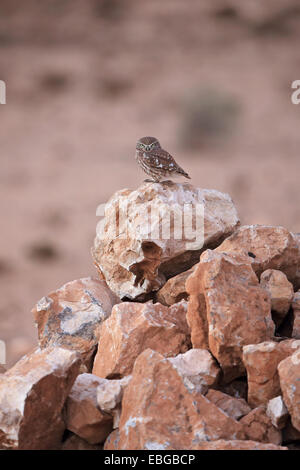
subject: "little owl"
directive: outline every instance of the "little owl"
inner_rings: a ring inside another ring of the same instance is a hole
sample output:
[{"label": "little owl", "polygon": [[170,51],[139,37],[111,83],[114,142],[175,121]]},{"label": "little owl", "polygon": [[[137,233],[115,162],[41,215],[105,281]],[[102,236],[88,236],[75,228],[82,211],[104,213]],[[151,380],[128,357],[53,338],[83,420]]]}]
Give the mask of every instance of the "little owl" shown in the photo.
[{"label": "little owl", "polygon": [[190,177],[176,162],[172,156],[166,151],[162,149],[160,143],[156,138],[147,136],[149,137],[143,137],[139,139],[136,145],[136,160],[145,173],[149,175],[153,180],[146,180],[144,181],[159,182],[164,178],[182,175],[189,179]]}]

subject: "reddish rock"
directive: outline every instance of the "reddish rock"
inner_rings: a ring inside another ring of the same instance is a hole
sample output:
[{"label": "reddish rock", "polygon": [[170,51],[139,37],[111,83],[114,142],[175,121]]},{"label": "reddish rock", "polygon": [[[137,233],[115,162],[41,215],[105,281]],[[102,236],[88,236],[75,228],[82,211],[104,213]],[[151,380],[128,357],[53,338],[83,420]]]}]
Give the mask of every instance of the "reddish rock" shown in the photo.
[{"label": "reddish rock", "polygon": [[279,378],[277,371],[277,367],[280,362],[298,349],[300,345],[300,340],[285,340],[277,343],[270,341],[252,345],[244,346],[243,351],[243,361],[247,370],[248,382],[248,403],[252,406],[257,406],[263,404],[267,405],[269,400],[281,394]]},{"label": "reddish rock", "polygon": [[102,322],[110,315],[113,305],[121,301],[110,291],[104,281],[88,278],[82,278],[68,283],[40,300],[32,311],[34,315],[36,324],[38,329],[39,345],[42,348],[50,346],[58,346],[78,351],[87,365],[89,365],[96,348],[99,337],[99,329]]},{"label": "reddish rock", "polygon": [[268,269],[274,269],[279,270],[285,273],[289,281],[294,285],[295,289],[300,289],[300,246],[295,236],[282,227],[258,225],[243,226],[238,229],[219,246],[215,251],[230,253],[238,253],[248,255],[251,260],[252,266],[259,277],[262,272]]},{"label": "reddish rock", "polygon": [[76,435],[72,433],[65,441],[61,446],[61,450],[73,450],[71,451],[78,450],[101,450],[104,448],[100,445],[92,445],[87,442]]},{"label": "reddish rock", "polygon": [[236,379],[229,383],[223,384],[225,383],[221,383],[218,389],[224,393],[229,395],[235,398],[241,398],[247,401],[248,389],[246,377],[241,377],[243,378]]},{"label": "reddish rock", "polygon": [[251,408],[244,399],[236,398],[226,394],[218,390],[210,389],[205,396],[210,401],[224,411],[227,415],[236,420],[238,420],[249,413],[251,410]]},{"label": "reddish rock", "polygon": [[200,441],[216,439],[243,439],[244,435],[241,424],[228,416],[214,404],[197,391],[189,388],[185,385],[183,378],[173,365],[171,360],[154,351],[147,349],[137,359],[134,366],[131,380],[124,393],[122,404],[122,411],[119,430],[120,434],[119,441],[117,445],[118,449],[144,450],[165,449],[193,449]]},{"label": "reddish rock", "polygon": [[86,441],[90,444],[97,444],[105,441],[106,438],[112,430],[112,425],[113,421],[111,415],[103,412],[98,408],[97,397],[97,387],[102,384],[102,379],[91,374],[80,374],[77,378],[67,399],[65,416],[67,429],[68,429]]},{"label": "reddish rock", "polygon": [[249,257],[230,255],[209,250],[201,255],[200,262],[186,282],[187,291],[190,296],[188,306],[187,320],[191,330],[192,347],[209,349],[218,361],[224,373],[224,380],[228,382],[246,373],[242,360],[242,346],[248,344],[256,343],[272,338],[274,331],[274,324],[271,318],[271,307],[269,295],[261,288],[249,262]]},{"label": "reddish rock", "polygon": [[279,363],[278,367],[278,371],[280,380],[280,384],[283,396],[284,402],[288,409],[291,419],[292,425],[300,432],[300,346],[296,352]]},{"label": "reddish rock", "polygon": [[4,374],[0,374],[0,448],[7,449],[39,450],[48,449],[52,450],[60,448],[62,435],[65,427],[62,417],[62,410],[68,394],[79,371],[80,361],[79,355],[75,352],[60,348],[49,347],[43,350],[38,349],[21,359],[17,364]]},{"label": "reddish rock", "polygon": [[158,303],[154,304],[150,302],[144,304],[140,303],[126,302],[114,306],[111,316],[101,326],[98,350],[94,363],[93,373],[99,377],[116,378],[122,377],[131,373],[133,366],[135,360],[142,351],[148,348],[151,348],[166,356],[174,356],[188,349],[190,342],[189,332],[186,321],[186,314],[187,306],[185,300],[168,308]]},{"label": "reddish rock", "polygon": [[273,269],[268,269],[261,274],[260,285],[269,293],[271,300],[271,306],[273,313],[273,319],[278,327],[288,312],[290,308],[294,295],[293,285],[289,282],[286,276],[283,272]]},{"label": "reddish rock", "polygon": [[107,438],[104,445],[104,450],[119,450],[119,446],[120,436],[119,429],[115,429]]},{"label": "reddish rock", "polygon": [[300,339],[300,289],[299,291],[295,293],[293,299],[292,303],[293,313],[293,324],[292,337],[298,339]]},{"label": "reddish rock", "polygon": [[202,349],[191,349],[184,354],[180,354],[173,358],[168,359],[176,369],[178,373],[182,376],[185,386],[189,389],[198,391],[205,394],[209,388],[214,386],[217,384],[220,374],[220,369],[209,351]]},{"label": "reddish rock", "polygon": [[[200,253],[207,247],[219,243],[236,228],[239,222],[236,210],[230,197],[215,190],[198,189],[187,183],[183,184],[169,181],[160,184],[146,183],[135,190],[123,189],[112,196],[105,207],[105,217],[98,226],[97,233],[92,252],[95,264],[98,270],[105,278],[109,286],[121,299],[128,298],[133,300],[150,292],[159,290],[168,278],[188,269],[198,261]],[[194,231],[188,230],[187,219],[183,217],[184,209],[193,208]],[[174,217],[178,226],[174,231]]]},{"label": "reddish rock", "polygon": [[267,416],[269,416],[272,422],[272,423],[276,428],[281,429],[285,427],[287,423],[288,419],[289,416],[288,411],[281,396],[277,396],[269,401],[267,407]]},{"label": "reddish rock", "polygon": [[192,450],[288,450],[288,448],[286,447],[263,443],[250,440],[217,440],[208,442],[203,441],[196,445]]},{"label": "reddish rock", "polygon": [[192,268],[177,275],[169,279],[166,283],[158,292],[156,296],[156,300],[162,304],[169,306],[182,300],[187,300],[188,296],[185,285],[187,279],[194,270],[195,266],[192,267]]},{"label": "reddish rock", "polygon": [[0,365],[0,374],[2,374],[6,372],[6,368],[4,366]]},{"label": "reddish rock", "polygon": [[246,435],[246,439],[260,442],[271,443],[276,445],[280,445],[282,441],[281,431],[274,427],[270,418],[266,413],[266,409],[263,405],[253,409],[253,410],[245,416],[239,421],[244,427],[244,431]]}]

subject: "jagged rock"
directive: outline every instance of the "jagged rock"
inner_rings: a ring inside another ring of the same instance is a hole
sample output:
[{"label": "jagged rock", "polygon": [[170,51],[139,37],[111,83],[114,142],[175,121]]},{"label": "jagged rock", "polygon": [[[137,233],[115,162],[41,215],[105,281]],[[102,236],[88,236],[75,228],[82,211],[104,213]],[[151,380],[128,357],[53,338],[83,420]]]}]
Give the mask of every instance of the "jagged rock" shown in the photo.
[{"label": "jagged rock", "polygon": [[284,228],[275,226],[254,225],[250,226],[243,226],[239,228],[215,250],[221,252],[240,254],[247,255],[250,259],[254,270],[259,277],[264,270],[271,269],[279,270],[285,273],[288,279],[294,286],[296,290],[300,288],[300,245],[297,241],[294,235]]},{"label": "jagged rock", "polygon": [[278,371],[280,380],[280,384],[283,396],[284,402],[288,409],[291,419],[292,425],[300,432],[300,347],[293,354],[280,362],[278,366]]},{"label": "jagged rock", "polygon": [[114,447],[120,449],[143,449],[147,450],[156,449],[192,449],[201,441],[205,440],[230,439],[244,439],[244,434],[240,422],[232,419],[195,389],[191,389],[186,386],[182,377],[169,359],[154,351],[147,349],[137,359],[134,366],[131,380],[124,393],[119,430],[119,439],[114,435],[117,441]]},{"label": "jagged rock", "polygon": [[[200,253],[208,246],[214,247],[233,231],[239,223],[237,212],[231,199],[228,195],[215,190],[197,189],[189,184],[169,182],[160,183],[145,183],[136,190],[125,189],[117,192],[106,204],[104,220],[98,226],[97,234],[92,252],[95,264],[98,270],[104,277],[110,288],[122,299],[126,298],[135,299],[152,291],[156,291],[165,283],[166,279],[188,269],[198,261]],[[182,217],[184,209],[194,208],[193,218],[194,226],[188,232],[188,221]],[[204,210],[204,234],[203,231],[203,208]],[[117,215],[119,224],[115,223]],[[186,220],[183,228],[182,220]],[[151,224],[149,214],[151,211]]]},{"label": "jagged rock", "polygon": [[89,373],[85,373],[78,376],[67,399],[65,412],[66,426],[68,429],[86,441],[90,444],[98,444],[104,442],[106,438],[112,430],[113,419],[111,415],[104,412],[98,408],[97,397],[97,388],[101,385],[103,380]]},{"label": "jagged rock", "polygon": [[125,388],[127,387],[131,379],[130,375],[118,380],[110,380],[102,379],[97,389],[97,402],[100,409],[105,412],[110,412],[116,408],[121,402]]},{"label": "jagged rock", "polygon": [[300,339],[300,289],[299,291],[295,293],[293,299],[292,303],[293,313],[293,322],[292,337],[298,339]]},{"label": "jagged rock", "polygon": [[94,445],[90,444],[86,441],[78,436],[74,434],[71,434],[64,442],[61,447],[61,450],[70,450],[74,451],[81,450],[101,450],[104,448],[100,445]]},{"label": "jagged rock", "polygon": [[99,377],[116,378],[122,377],[131,373],[134,362],[140,353],[147,348],[151,348],[167,356],[174,356],[188,349],[190,342],[189,332],[186,320],[186,314],[187,306],[185,300],[170,307],[169,308],[158,303],[154,304],[149,302],[145,304],[129,302],[125,302],[114,306],[111,316],[102,324],[100,332],[100,338],[97,355],[94,362],[93,373]]},{"label": "jagged rock", "polygon": [[119,429],[114,429],[110,435],[107,438],[104,444],[104,450],[119,450],[119,444],[120,436]]},{"label": "jagged rock", "polygon": [[259,406],[253,410],[245,416],[239,421],[243,426],[244,431],[246,435],[246,439],[260,442],[271,443],[276,445],[280,445],[282,441],[282,436],[281,431],[274,427],[269,416],[267,416],[265,406]]},{"label": "jagged rock", "polygon": [[260,342],[269,339],[273,336],[275,327],[271,317],[271,305],[269,295],[260,286],[257,278],[252,269],[248,256],[221,253],[216,251],[208,250],[203,253],[197,266],[186,282],[187,293],[190,295],[188,305],[187,320],[191,330],[192,347],[209,349],[218,361],[224,373],[224,380],[228,382],[235,378],[245,374],[245,368],[242,362],[242,349],[243,345]]},{"label": "jagged rock", "polygon": [[272,269],[268,269],[261,274],[260,285],[269,293],[271,300],[271,306],[273,313],[273,318],[277,326],[279,326],[288,312],[290,308],[294,295],[293,285],[289,282],[286,276],[283,272],[276,270]]},{"label": "jagged rock", "polygon": [[300,340],[292,340],[288,339],[278,343],[271,341],[263,342],[263,343],[244,346],[243,351],[243,361],[247,370],[248,382],[248,403],[252,406],[257,406],[263,404],[267,404],[269,400],[281,394],[279,378],[277,371],[277,367],[280,362],[297,350],[300,346]]},{"label": "jagged rock", "polygon": [[264,443],[259,442],[250,440],[216,440],[208,442],[204,441],[199,442],[196,447],[193,448],[193,450],[211,450],[209,451],[218,450],[288,450],[287,447]]},{"label": "jagged rock", "polygon": [[285,427],[289,416],[288,411],[285,405],[281,395],[272,399],[268,402],[267,409],[267,414],[270,418],[272,422],[272,423],[276,428],[281,429]]},{"label": "jagged rock", "polygon": [[102,322],[110,315],[113,305],[121,301],[110,290],[104,281],[88,278],[81,279],[69,282],[40,300],[32,311],[33,312],[38,330],[39,344],[41,348],[53,345],[62,347],[78,351],[89,368],[91,360],[95,351],[99,337],[99,328]]},{"label": "jagged rock", "polygon": [[182,300],[182,299],[187,300],[188,296],[185,285],[186,281],[190,275],[195,270],[196,265],[190,269],[179,274],[169,279],[166,283],[158,292],[156,297],[157,301],[165,305],[169,306]]},{"label": "jagged rock", "polygon": [[217,406],[224,411],[227,415],[236,420],[238,420],[249,413],[251,411],[251,407],[247,404],[246,400],[240,398],[236,398],[217,390],[211,389],[206,393],[206,398]]},{"label": "jagged rock", "polygon": [[46,449],[54,450],[60,448],[61,439],[65,426],[62,417],[62,410],[68,394],[79,371],[80,363],[80,357],[76,352],[60,348],[49,347],[42,350],[37,349],[32,353],[22,358],[17,364],[4,374],[0,375],[0,448],[5,449],[41,450]]},{"label": "jagged rock", "polygon": [[220,373],[220,369],[209,351],[202,349],[191,349],[184,354],[180,354],[173,358],[168,359],[176,369],[178,373],[182,376],[185,386],[189,389],[198,391],[205,394],[209,388],[214,386],[217,384]]}]

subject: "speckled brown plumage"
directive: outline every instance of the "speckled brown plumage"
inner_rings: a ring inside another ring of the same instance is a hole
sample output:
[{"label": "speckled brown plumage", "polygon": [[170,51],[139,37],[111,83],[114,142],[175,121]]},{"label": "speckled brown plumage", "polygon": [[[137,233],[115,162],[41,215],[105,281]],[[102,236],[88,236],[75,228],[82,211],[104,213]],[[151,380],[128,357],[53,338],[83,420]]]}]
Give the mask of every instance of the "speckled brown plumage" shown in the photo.
[{"label": "speckled brown plumage", "polygon": [[172,177],[180,175],[190,179],[189,175],[180,167],[169,153],[161,148],[159,141],[154,137],[144,137],[139,139],[136,145],[136,158],[137,162],[144,172],[151,177],[153,182],[159,182],[164,178]]}]

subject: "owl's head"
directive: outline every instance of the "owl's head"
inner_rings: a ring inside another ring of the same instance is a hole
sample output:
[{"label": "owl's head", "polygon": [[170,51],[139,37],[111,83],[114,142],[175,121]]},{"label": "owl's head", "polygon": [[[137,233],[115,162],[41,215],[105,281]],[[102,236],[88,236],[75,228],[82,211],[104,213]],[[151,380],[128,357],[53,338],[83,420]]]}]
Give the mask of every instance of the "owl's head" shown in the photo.
[{"label": "owl's head", "polygon": [[159,142],[155,137],[151,137],[147,136],[148,137],[143,137],[138,140],[136,145],[136,149],[138,150],[147,151],[151,151],[155,149],[160,149],[161,147]]}]

